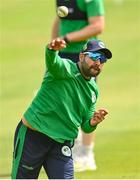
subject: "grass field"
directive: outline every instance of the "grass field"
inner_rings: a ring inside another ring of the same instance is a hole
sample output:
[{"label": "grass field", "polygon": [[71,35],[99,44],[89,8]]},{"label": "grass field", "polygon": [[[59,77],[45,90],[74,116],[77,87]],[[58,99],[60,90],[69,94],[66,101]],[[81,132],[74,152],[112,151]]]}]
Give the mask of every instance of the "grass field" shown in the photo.
[{"label": "grass field", "polygon": [[[83,179],[97,179],[101,178],[108,179],[136,179],[140,178],[140,75],[139,77],[140,69],[140,13],[139,9],[140,5],[140,0],[122,0],[123,3],[116,3],[122,1],[112,0],[105,0],[106,14],[106,27],[104,33],[100,36],[108,45],[113,52],[113,59],[105,65],[104,71],[98,81],[100,89],[100,96],[97,107],[106,107],[110,112],[107,119],[98,128],[96,132],[96,138],[95,151],[98,170],[94,172],[89,171],[75,174],[75,178]],[[0,0],[1,4],[1,27],[0,70],[0,77],[1,83],[0,94],[1,98],[0,103],[0,175],[1,179],[9,175],[11,170],[13,138],[15,128],[27,106],[30,102],[33,96],[34,91],[40,86],[44,72],[44,48],[46,44],[50,39],[51,28],[55,13],[54,0]],[[40,175],[40,178],[47,178],[43,170]]]}]

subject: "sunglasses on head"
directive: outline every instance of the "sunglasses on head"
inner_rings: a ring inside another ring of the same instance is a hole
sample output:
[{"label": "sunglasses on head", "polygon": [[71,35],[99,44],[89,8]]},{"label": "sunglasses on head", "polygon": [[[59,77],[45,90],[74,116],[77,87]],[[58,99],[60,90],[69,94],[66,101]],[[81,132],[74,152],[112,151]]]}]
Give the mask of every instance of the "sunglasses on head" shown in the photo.
[{"label": "sunglasses on head", "polygon": [[92,59],[94,61],[100,60],[100,63],[105,63],[107,60],[107,58],[102,54],[98,52],[93,53],[91,52],[86,52],[82,53],[89,56],[88,57]]}]

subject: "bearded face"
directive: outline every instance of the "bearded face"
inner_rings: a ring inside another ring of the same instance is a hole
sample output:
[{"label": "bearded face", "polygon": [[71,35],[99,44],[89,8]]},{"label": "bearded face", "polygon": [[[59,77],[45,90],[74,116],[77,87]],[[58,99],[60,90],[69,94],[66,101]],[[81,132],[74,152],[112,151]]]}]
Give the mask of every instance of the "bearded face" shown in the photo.
[{"label": "bearded face", "polygon": [[99,75],[102,69],[104,63],[101,63],[100,60],[95,60],[95,61],[89,57],[87,56],[89,55],[82,55],[81,58],[81,70],[84,75],[84,76],[89,77],[95,77]]}]

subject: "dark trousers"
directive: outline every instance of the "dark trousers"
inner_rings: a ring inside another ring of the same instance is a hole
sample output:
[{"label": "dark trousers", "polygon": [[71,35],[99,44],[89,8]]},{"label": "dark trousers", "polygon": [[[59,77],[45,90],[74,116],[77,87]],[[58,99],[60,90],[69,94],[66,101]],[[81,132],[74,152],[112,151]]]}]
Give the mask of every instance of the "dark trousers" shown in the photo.
[{"label": "dark trousers", "polygon": [[43,166],[47,175],[49,179],[73,179],[74,177],[73,163],[71,147],[70,143],[67,141],[66,143],[62,144],[57,142],[45,135],[39,132],[32,130],[28,128],[20,122],[17,127],[15,134],[14,143],[13,163],[12,170],[12,179],[37,179],[42,166]]}]

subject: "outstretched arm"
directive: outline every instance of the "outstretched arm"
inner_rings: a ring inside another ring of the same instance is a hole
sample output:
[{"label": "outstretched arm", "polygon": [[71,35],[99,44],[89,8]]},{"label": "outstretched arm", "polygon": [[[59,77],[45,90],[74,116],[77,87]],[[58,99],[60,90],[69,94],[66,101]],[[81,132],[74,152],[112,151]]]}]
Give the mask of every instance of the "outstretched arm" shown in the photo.
[{"label": "outstretched arm", "polygon": [[45,60],[47,71],[51,73],[54,77],[59,78],[57,77],[61,78],[59,77],[65,77],[67,72],[66,69],[66,62],[65,64],[63,60],[58,54],[59,50],[60,50],[66,47],[66,45],[65,41],[59,38],[55,38],[57,39],[52,40],[47,46],[45,54]]}]

